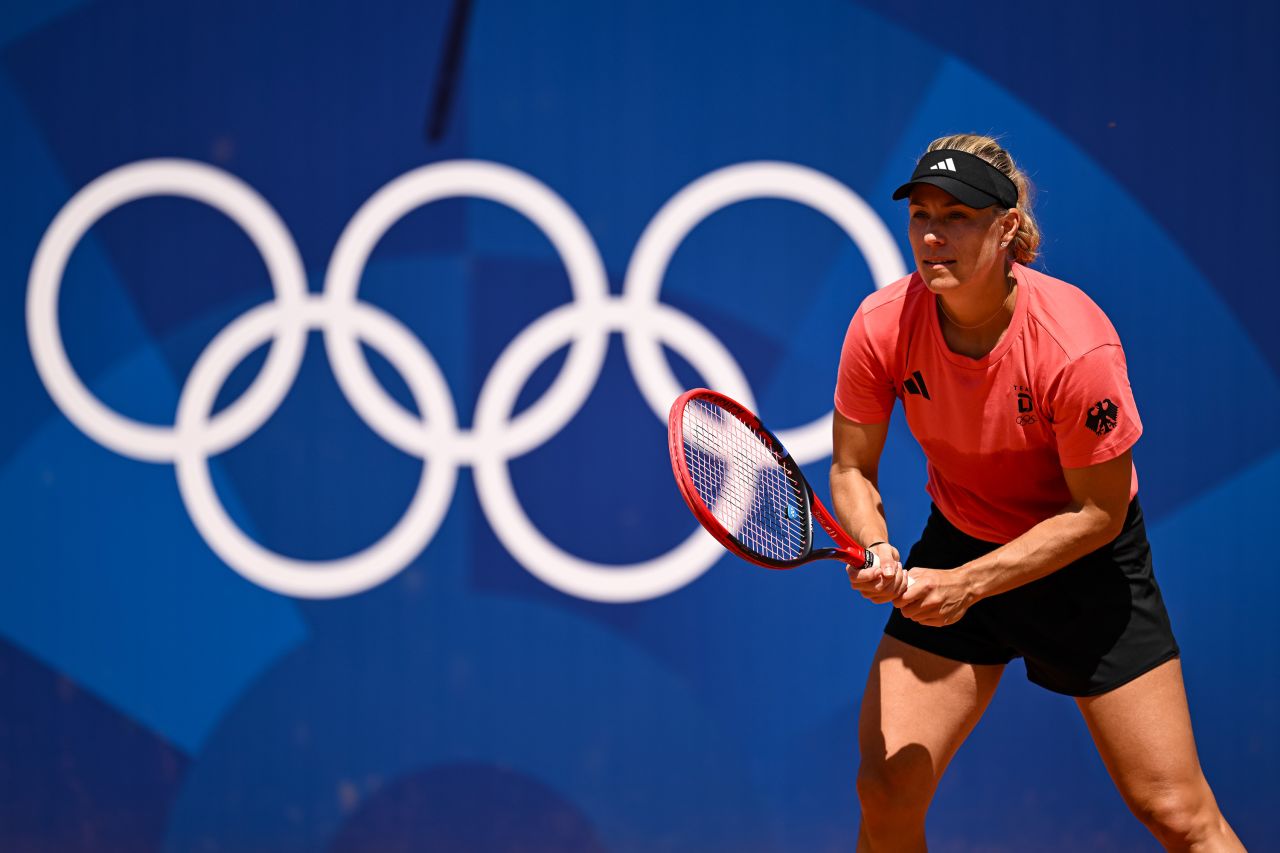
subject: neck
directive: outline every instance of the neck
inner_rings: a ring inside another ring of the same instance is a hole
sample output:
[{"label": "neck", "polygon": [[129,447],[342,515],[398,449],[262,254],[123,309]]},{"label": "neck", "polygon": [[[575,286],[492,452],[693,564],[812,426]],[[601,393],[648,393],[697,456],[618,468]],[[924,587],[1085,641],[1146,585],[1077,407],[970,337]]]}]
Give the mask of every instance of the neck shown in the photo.
[{"label": "neck", "polygon": [[938,295],[940,319],[945,325],[963,331],[988,332],[988,327],[1002,329],[1007,326],[1013,312],[1011,296],[1017,287],[1011,268],[978,283],[962,286],[952,292]]},{"label": "neck", "polygon": [[[947,346],[954,353],[974,359],[984,358],[999,344],[1010,326],[1016,304],[1016,282],[1011,273],[1002,283],[1000,289],[991,288],[980,294],[966,294],[966,299],[947,298],[940,294],[937,299],[937,312],[940,329]],[[953,313],[952,305],[957,302],[960,306],[955,309],[960,315]]]}]

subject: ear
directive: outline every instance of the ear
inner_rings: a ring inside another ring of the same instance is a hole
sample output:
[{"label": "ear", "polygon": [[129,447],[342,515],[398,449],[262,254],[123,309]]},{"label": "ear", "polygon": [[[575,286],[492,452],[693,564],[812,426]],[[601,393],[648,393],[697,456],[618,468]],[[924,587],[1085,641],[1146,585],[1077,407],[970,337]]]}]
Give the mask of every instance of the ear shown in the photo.
[{"label": "ear", "polygon": [[1021,224],[1021,212],[1016,208],[1011,208],[1004,213],[1000,219],[1001,237],[1001,248],[1007,248],[1012,245]]}]

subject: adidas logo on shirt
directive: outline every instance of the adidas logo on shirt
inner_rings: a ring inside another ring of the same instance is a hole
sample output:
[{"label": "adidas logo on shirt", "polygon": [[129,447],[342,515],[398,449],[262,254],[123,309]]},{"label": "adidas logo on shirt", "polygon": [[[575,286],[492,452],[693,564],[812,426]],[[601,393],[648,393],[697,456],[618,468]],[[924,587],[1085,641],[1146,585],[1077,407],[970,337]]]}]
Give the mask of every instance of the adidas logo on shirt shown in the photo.
[{"label": "adidas logo on shirt", "polygon": [[931,170],[940,170],[956,172],[957,171],[953,159],[949,157],[930,167]]},{"label": "adidas logo on shirt", "polygon": [[912,376],[907,378],[903,382],[903,387],[907,394],[921,396],[926,400],[931,400],[929,392],[921,372],[917,370],[913,372]]}]

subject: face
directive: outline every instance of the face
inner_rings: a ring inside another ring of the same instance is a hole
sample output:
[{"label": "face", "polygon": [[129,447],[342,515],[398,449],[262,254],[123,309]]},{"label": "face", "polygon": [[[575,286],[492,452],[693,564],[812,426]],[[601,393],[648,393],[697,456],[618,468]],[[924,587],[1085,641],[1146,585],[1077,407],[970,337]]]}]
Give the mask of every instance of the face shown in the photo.
[{"label": "face", "polygon": [[909,198],[909,237],[918,270],[929,288],[938,293],[958,288],[969,282],[1004,280],[1006,251],[999,246],[1003,240],[1011,240],[1017,228],[1018,214],[1015,210],[1003,211],[996,206],[978,209],[966,206],[944,190],[929,184],[918,184],[912,188]]}]

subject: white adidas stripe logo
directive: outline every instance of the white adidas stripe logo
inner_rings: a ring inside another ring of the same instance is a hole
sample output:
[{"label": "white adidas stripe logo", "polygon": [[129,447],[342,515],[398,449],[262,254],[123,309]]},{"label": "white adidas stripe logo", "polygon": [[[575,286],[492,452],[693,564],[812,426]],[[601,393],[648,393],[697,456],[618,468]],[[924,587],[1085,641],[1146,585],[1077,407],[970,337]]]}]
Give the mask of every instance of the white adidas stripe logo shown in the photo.
[{"label": "white adidas stripe logo", "polygon": [[955,172],[957,171],[952,158],[946,158],[946,159],[930,167],[931,170],[947,170]]}]

